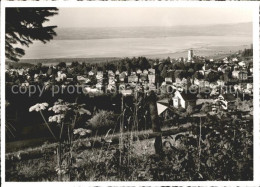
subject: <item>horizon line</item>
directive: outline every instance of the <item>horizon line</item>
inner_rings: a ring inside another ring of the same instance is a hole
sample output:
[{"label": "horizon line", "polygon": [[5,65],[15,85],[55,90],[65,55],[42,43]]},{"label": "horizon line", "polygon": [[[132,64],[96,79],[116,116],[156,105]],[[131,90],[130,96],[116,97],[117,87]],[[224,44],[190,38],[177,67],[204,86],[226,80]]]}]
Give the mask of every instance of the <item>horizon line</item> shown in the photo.
[{"label": "horizon line", "polygon": [[[247,22],[225,23],[208,24],[194,24],[184,25],[186,24],[182,25],[167,25],[163,26],[162,24],[162,26],[158,25],[152,25],[136,26],[130,26],[132,25],[128,26],[78,26],[74,27],[66,26],[67,27],[61,26],[61,27],[57,25],[54,25],[58,27],[56,28],[65,28],[63,29],[68,28],[143,28],[148,27],[146,28],[151,27],[180,27],[199,26],[197,27],[202,26],[216,26],[229,25],[246,24],[253,24],[253,21],[249,21]],[[49,24],[48,26],[50,26]]]}]

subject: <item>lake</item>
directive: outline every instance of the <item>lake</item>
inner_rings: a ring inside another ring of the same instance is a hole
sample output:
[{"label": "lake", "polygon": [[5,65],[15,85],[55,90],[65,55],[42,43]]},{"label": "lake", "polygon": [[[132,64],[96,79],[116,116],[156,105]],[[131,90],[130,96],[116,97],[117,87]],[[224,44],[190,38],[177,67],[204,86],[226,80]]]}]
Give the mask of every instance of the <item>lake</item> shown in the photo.
[{"label": "lake", "polygon": [[84,28],[78,29],[57,29],[58,36],[53,40],[45,44],[38,42],[34,42],[29,48],[25,48],[26,55],[22,59],[37,59],[60,58],[89,58],[112,57],[152,56],[172,56],[174,54],[186,51],[191,48],[200,53],[199,51],[209,53],[219,52],[224,50],[243,49],[253,43],[252,38],[252,32],[250,32],[249,24],[245,24],[241,26],[221,26],[201,27],[163,28],[146,27],[142,28],[104,28],[88,29]]}]

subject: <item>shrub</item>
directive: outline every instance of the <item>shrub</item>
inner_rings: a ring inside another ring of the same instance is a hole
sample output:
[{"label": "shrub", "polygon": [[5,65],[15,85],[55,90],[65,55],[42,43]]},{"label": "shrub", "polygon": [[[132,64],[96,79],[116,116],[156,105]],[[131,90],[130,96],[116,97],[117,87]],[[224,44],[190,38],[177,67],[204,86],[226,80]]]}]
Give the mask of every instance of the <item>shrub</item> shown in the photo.
[{"label": "shrub", "polygon": [[98,129],[107,130],[107,129],[115,127],[117,121],[116,120],[116,115],[111,111],[100,110],[100,111],[95,114],[89,121],[89,123],[92,127],[94,129]]}]

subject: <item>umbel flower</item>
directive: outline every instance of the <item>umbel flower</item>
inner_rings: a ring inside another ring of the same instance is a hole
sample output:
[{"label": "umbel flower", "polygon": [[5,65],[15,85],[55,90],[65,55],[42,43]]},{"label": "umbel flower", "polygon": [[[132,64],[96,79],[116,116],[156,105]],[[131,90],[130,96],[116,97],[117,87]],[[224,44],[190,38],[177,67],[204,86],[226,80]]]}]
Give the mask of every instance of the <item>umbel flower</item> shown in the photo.
[{"label": "umbel flower", "polygon": [[34,105],[29,108],[29,112],[35,111],[38,112],[42,110],[44,110],[48,107],[48,103],[38,103]]},{"label": "umbel flower", "polygon": [[61,123],[61,120],[64,119],[64,114],[57,114],[59,115],[50,116],[49,118],[49,122],[54,122]]},{"label": "umbel flower", "polygon": [[61,104],[58,104],[54,105],[55,106],[49,108],[49,109],[47,110],[52,111],[55,113],[60,113],[66,111],[70,109],[65,103],[65,105]]},{"label": "umbel flower", "polygon": [[44,110],[48,107],[48,103],[39,103],[35,104],[36,105],[30,107],[29,110],[29,112],[35,111],[40,113],[47,127],[54,138],[56,139],[56,137],[51,129],[48,124],[42,112],[42,110]]},{"label": "umbel flower", "polygon": [[75,134],[77,134],[81,136],[84,136],[91,133],[92,131],[89,129],[77,128],[79,129],[74,129],[73,134],[77,135]]}]

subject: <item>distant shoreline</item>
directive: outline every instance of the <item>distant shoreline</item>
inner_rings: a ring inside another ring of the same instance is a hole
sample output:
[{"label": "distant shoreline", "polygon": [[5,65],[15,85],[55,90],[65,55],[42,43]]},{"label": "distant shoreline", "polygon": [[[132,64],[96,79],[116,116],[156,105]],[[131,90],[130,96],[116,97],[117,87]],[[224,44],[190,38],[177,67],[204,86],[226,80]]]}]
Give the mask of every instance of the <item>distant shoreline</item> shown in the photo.
[{"label": "distant shoreline", "polygon": [[[68,64],[69,64],[74,61],[89,63],[112,62],[110,61],[118,60],[129,57],[129,58],[142,56],[147,58],[154,59],[164,59],[168,57],[173,58],[187,57],[187,51],[190,49],[185,49],[175,52],[171,53],[159,54],[155,54],[139,55],[135,56],[115,57],[97,57],[75,58],[59,58],[31,59],[22,59],[17,63],[25,63],[34,64],[41,63],[44,65],[54,65],[59,63],[60,62],[64,62]],[[239,51],[249,47],[249,45],[243,45],[239,46],[210,46],[208,49],[207,47],[193,48],[195,55],[202,56],[204,56],[208,58],[212,58],[219,59],[231,54],[233,54]],[[11,63],[7,59],[6,63]]]}]

